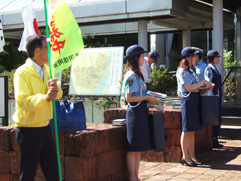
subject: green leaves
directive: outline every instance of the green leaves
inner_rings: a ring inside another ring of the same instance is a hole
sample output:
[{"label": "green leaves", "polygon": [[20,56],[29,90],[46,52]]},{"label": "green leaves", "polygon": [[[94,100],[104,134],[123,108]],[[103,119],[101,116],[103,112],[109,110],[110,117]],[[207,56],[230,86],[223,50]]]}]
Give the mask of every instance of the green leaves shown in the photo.
[{"label": "green leaves", "polygon": [[1,64],[2,68],[0,68],[0,72],[1,74],[4,70],[8,71],[12,71],[10,70],[15,69],[24,63],[27,58],[27,53],[22,51],[20,53],[17,49],[17,46],[15,44],[7,42],[4,47],[4,51],[2,52],[0,52],[0,66]]},{"label": "green leaves", "polygon": [[23,64],[27,58],[27,53],[25,52],[19,52],[17,49],[17,44],[7,42],[4,47],[4,51],[2,52],[0,52],[0,76],[8,76],[8,95],[12,98],[14,97],[14,93],[13,78],[16,68]]},{"label": "green leaves", "polygon": [[236,61],[234,61],[232,55],[232,51],[226,52],[224,51],[223,53],[224,67],[229,67],[236,66]]},{"label": "green leaves", "polygon": [[93,34],[95,33],[91,34],[87,36],[83,36],[83,39],[85,47],[83,48],[87,48],[102,47],[111,47],[112,45],[107,43],[106,44],[104,39],[97,39],[95,38],[95,34]]},{"label": "green leaves", "polygon": [[100,107],[99,108],[100,110],[103,106],[104,110],[106,109],[109,109],[113,106],[111,105],[116,105],[117,104],[117,100],[115,100],[115,97],[105,97],[103,101],[97,102],[96,105]]},{"label": "green leaves", "polygon": [[177,84],[176,77],[174,77],[171,73],[170,74],[168,69],[160,69],[156,67],[154,68],[156,69],[152,70],[151,77],[152,81],[150,85],[152,91],[160,92],[163,93],[172,92],[176,91],[177,87]]},{"label": "green leaves", "polygon": [[[234,77],[234,72],[232,72],[229,76],[229,77],[224,84],[224,95],[229,97],[231,100],[231,97],[235,95],[235,93],[237,90],[237,80],[235,76]],[[236,61],[234,61],[232,55],[232,51],[226,52],[224,50],[223,55],[224,67],[231,67],[236,66]],[[224,69],[226,76],[230,70],[231,69]]]}]

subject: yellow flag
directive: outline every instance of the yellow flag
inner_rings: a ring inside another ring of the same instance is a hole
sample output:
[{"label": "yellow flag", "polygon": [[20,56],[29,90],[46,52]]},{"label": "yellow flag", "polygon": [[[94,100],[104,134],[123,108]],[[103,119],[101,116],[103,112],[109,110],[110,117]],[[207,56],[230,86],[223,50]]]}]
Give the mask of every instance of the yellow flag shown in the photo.
[{"label": "yellow flag", "polygon": [[49,19],[50,34],[51,54],[51,58],[52,76],[57,73],[69,67],[74,60],[79,54],[79,53],[84,46],[81,31],[67,3],[63,0],[50,0],[49,3],[51,3],[48,9]]}]

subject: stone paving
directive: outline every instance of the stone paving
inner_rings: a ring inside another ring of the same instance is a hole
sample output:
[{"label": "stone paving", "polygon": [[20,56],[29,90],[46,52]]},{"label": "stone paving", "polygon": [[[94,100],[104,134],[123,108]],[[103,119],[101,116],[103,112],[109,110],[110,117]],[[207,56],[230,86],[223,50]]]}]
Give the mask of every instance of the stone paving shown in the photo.
[{"label": "stone paving", "polygon": [[150,162],[141,161],[139,175],[141,181],[160,181],[164,180],[173,181],[199,181],[197,180],[206,181],[241,181],[241,140],[229,139],[219,139],[224,146],[222,149],[215,149],[211,152],[199,155],[197,155],[198,160],[204,164],[196,167],[190,167],[184,166],[179,163]]}]

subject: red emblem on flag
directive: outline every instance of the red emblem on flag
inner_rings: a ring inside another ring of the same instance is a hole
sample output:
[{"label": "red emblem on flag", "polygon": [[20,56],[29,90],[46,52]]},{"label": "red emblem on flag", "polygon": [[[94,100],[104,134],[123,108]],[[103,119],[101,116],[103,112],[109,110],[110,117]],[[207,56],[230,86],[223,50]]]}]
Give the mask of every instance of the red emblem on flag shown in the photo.
[{"label": "red emblem on flag", "polygon": [[58,51],[60,55],[60,51],[61,47],[63,49],[65,44],[65,40],[61,41],[58,41],[58,38],[61,38],[59,37],[65,33],[58,32],[60,31],[57,30],[59,29],[55,27],[54,21],[51,21],[50,25],[51,27],[50,36],[51,34],[51,47],[53,52]]},{"label": "red emblem on flag", "polygon": [[34,18],[33,21],[33,26],[36,33],[37,34],[39,34],[38,24],[37,23],[36,18]]}]

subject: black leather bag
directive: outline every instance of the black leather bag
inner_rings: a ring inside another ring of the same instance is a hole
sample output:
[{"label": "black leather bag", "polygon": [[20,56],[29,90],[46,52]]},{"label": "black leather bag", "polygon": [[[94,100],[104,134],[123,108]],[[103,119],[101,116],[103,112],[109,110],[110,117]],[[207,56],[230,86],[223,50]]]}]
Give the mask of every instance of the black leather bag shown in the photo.
[{"label": "black leather bag", "polygon": [[149,114],[150,131],[151,135],[152,148],[155,152],[164,151],[165,149],[165,132],[164,127],[163,114]]},{"label": "black leather bag", "polygon": [[201,116],[202,124],[205,125],[219,125],[219,97],[217,96],[201,96]]}]

